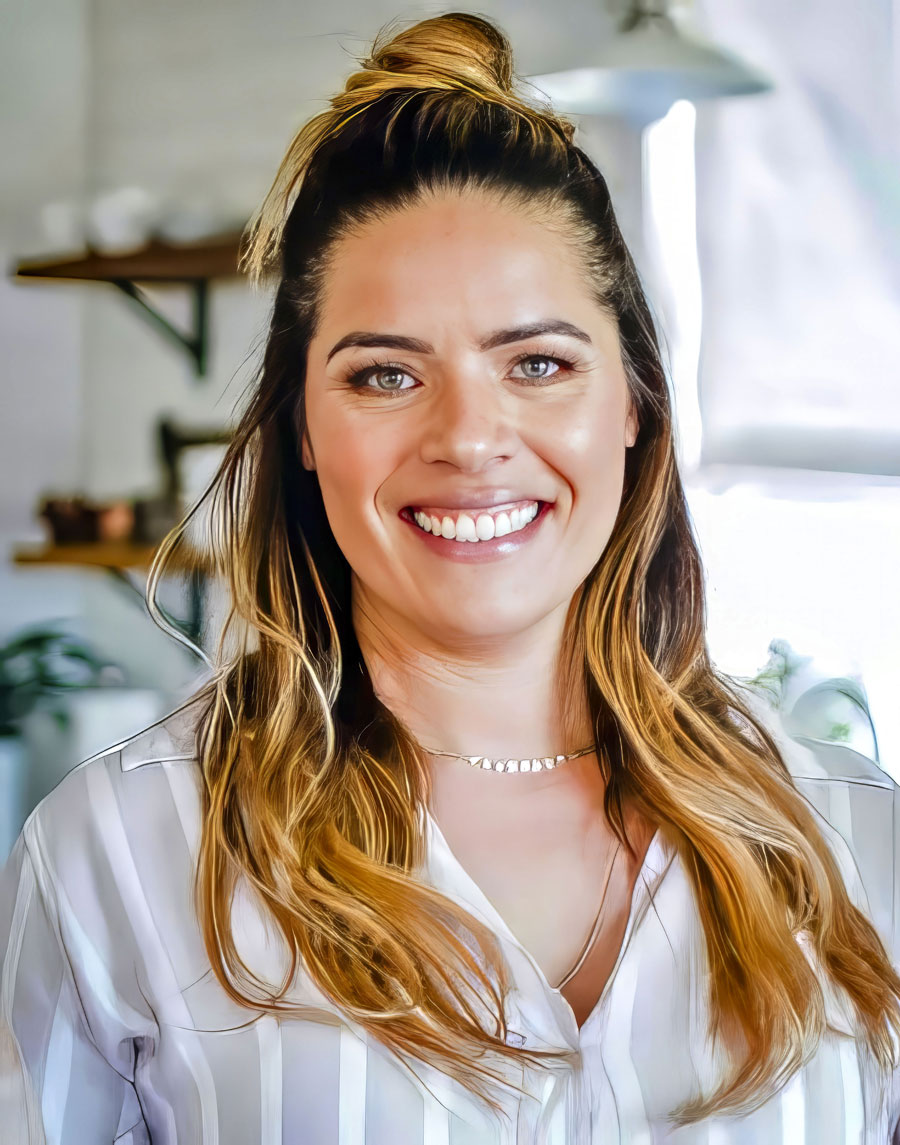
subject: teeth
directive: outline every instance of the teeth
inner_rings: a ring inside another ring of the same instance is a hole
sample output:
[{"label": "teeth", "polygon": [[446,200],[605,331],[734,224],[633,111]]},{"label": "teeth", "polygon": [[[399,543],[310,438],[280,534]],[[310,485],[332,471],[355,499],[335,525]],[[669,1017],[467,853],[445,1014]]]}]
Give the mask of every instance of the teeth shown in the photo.
[{"label": "teeth", "polygon": [[455,531],[456,539],[462,541],[477,541],[475,520],[467,514],[461,514],[456,521],[456,529]]},{"label": "teeth", "polygon": [[479,540],[492,540],[495,534],[495,527],[493,519],[489,514],[481,514],[476,519],[475,524],[476,534]]},{"label": "teeth", "polygon": [[475,542],[504,536],[522,529],[538,514],[538,503],[532,501],[529,505],[506,512],[501,512],[494,518],[487,512],[474,514],[468,513],[461,513],[456,520],[449,516],[441,518],[417,510],[414,514],[415,523],[425,531],[447,539]]}]

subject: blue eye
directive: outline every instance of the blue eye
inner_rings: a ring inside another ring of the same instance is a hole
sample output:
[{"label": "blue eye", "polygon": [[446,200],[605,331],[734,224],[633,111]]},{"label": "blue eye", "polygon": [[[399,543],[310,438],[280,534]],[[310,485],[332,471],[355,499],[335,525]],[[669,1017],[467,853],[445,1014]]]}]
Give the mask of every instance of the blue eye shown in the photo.
[{"label": "blue eye", "polygon": [[532,380],[542,380],[553,376],[559,372],[560,367],[566,367],[572,365],[563,360],[545,355],[536,354],[523,357],[515,365],[524,367],[533,363],[555,364],[557,368],[552,373],[547,373],[525,374]]},{"label": "blue eye", "polygon": [[368,381],[374,381],[374,389],[384,389],[388,390],[405,389],[409,389],[409,386],[403,386],[403,378],[409,378],[409,374],[401,370],[396,370],[392,367],[384,370],[377,370],[371,373]]},{"label": "blue eye", "polygon": [[[388,395],[407,392],[411,387],[401,387],[398,381],[405,377],[411,377],[403,367],[389,363],[377,362],[368,365],[350,375],[346,380],[347,384],[355,389],[368,389]],[[386,386],[369,386],[369,380],[380,376],[393,378],[395,382]]]}]

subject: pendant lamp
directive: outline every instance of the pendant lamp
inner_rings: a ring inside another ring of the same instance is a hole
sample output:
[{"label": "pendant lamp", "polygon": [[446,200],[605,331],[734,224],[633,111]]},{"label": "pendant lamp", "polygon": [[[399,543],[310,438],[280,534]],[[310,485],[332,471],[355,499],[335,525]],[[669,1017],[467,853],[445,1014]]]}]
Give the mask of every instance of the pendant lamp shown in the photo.
[{"label": "pendant lamp", "polygon": [[645,123],[661,118],[677,100],[694,101],[770,91],[773,82],[760,71],[671,18],[666,0],[633,0],[615,36],[590,46],[575,42],[543,60],[541,73],[528,76],[529,81],[547,95],[559,111],[586,114],[616,114]]}]

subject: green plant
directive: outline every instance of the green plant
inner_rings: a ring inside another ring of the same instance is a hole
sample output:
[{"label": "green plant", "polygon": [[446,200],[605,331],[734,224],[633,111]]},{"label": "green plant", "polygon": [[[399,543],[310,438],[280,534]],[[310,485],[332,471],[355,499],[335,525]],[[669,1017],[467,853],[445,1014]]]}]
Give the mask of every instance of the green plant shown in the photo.
[{"label": "green plant", "polygon": [[781,712],[786,729],[792,734],[827,742],[853,744],[855,726],[861,721],[871,739],[871,754],[876,762],[880,762],[877,736],[864,685],[859,677],[851,676],[821,678],[813,672],[813,657],[798,655],[786,640],[776,639],[769,644],[769,659],[760,672],[744,681],[767,698],[772,705]]},{"label": "green plant", "polygon": [[[67,631],[61,623],[29,627],[16,633],[5,645],[0,646],[0,735],[16,735],[21,720],[32,710],[40,698],[47,695],[62,695],[75,690],[124,682],[122,672],[117,666],[104,661],[86,644]],[[66,718],[63,710],[59,709],[53,713],[61,723]]]}]

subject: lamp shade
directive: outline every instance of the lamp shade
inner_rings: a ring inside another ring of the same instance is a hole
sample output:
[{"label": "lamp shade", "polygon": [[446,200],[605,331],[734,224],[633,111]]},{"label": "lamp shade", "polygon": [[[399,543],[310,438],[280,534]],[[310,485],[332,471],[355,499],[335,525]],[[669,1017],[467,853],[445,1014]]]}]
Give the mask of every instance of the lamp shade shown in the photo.
[{"label": "lamp shade", "polygon": [[586,49],[582,47],[546,60],[544,70],[527,78],[548,96],[559,111],[587,114],[621,114],[649,122],[664,115],[677,99],[693,101],[764,92],[774,86],[766,76],[731,53],[678,26],[665,11],[633,11],[615,37]]}]

